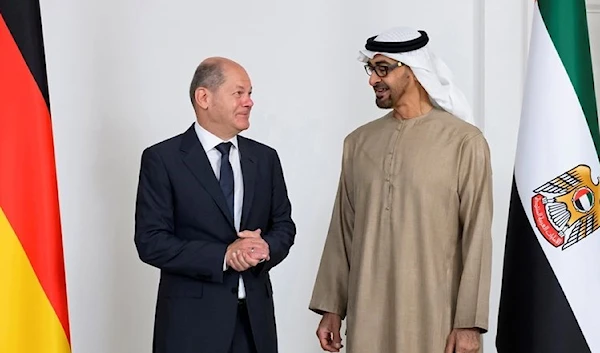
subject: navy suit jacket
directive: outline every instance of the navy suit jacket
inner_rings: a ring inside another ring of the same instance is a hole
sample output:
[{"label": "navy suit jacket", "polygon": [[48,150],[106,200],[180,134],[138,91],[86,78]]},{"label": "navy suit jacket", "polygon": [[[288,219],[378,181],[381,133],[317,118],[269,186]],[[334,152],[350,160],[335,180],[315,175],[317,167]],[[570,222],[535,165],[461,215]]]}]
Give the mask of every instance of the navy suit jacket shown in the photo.
[{"label": "navy suit jacket", "polygon": [[[140,259],[144,262],[160,269],[160,276],[155,317],[153,353],[228,353],[233,336],[236,321],[239,273],[232,269],[223,272],[224,258],[227,246],[237,239],[237,233],[224,197],[206,154],[192,125],[186,132],[145,149],[142,154],[135,217],[135,242]],[[291,208],[278,155],[274,149],[238,135],[238,142],[244,185],[244,193],[240,231],[261,229],[263,238],[269,245],[271,259],[242,273],[246,292],[246,301],[253,333],[258,353],[277,353],[276,327],[269,270],[278,264],[287,256],[294,241],[296,229],[291,217]]]}]

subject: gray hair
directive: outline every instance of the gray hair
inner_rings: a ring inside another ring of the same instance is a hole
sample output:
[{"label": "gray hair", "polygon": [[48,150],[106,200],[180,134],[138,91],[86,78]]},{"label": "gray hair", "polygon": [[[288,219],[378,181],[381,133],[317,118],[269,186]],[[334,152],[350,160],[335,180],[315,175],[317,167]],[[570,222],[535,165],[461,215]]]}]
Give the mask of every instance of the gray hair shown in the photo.
[{"label": "gray hair", "polygon": [[221,63],[217,62],[202,62],[196,69],[191,82],[189,92],[191,102],[194,107],[195,105],[195,92],[197,88],[204,87],[211,91],[215,90],[223,84],[225,80]]}]

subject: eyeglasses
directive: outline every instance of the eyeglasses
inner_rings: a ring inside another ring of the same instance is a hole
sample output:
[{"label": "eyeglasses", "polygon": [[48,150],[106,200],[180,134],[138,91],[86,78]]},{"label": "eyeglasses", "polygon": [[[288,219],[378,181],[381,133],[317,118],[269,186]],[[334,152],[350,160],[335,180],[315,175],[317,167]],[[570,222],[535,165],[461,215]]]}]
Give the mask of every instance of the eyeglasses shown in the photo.
[{"label": "eyeglasses", "polygon": [[403,66],[404,65],[400,62],[396,63],[398,64],[392,65],[380,65],[378,64],[374,66],[370,65],[372,64],[366,64],[364,67],[366,72],[370,77],[374,71],[378,77],[383,77],[387,76],[389,72],[395,69],[395,68]]}]

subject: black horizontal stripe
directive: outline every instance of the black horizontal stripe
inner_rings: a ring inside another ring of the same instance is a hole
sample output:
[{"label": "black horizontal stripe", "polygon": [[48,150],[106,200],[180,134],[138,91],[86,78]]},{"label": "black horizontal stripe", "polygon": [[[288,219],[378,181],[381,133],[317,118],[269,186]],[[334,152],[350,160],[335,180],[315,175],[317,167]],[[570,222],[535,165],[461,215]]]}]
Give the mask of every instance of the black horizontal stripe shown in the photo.
[{"label": "black horizontal stripe", "polygon": [[37,0],[0,0],[0,14],[3,18],[24,59],[28,66],[43,96],[49,109],[49,101],[47,81],[46,67],[39,1]]},{"label": "black horizontal stripe", "polygon": [[[516,185],[513,181],[504,259],[504,264],[496,345],[499,353],[590,353],[588,345],[558,281],[533,231],[523,208]],[[526,200],[525,204],[531,201]],[[559,247],[556,251],[561,251]]]}]

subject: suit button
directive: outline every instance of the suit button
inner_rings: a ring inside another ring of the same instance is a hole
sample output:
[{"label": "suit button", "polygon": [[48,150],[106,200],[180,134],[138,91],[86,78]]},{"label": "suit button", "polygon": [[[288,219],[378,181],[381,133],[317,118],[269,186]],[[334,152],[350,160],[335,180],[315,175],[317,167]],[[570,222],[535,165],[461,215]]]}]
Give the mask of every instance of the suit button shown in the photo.
[{"label": "suit button", "polygon": [[231,291],[233,294],[237,294],[238,292],[237,288],[232,288]]}]

